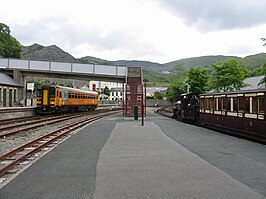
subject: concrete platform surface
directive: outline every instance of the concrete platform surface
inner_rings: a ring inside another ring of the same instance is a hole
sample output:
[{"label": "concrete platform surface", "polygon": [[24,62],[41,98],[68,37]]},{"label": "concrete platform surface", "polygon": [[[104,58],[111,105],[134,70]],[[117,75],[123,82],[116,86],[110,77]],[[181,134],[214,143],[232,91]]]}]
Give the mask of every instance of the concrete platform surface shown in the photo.
[{"label": "concrete platform surface", "polygon": [[32,199],[36,198],[45,199],[77,199],[81,198],[106,199],[162,199],[192,199],[196,198],[211,199],[261,199],[266,198],[266,147],[261,145],[193,126],[155,115],[149,111],[144,127],[139,121],[135,121],[130,118],[124,118],[119,114],[113,115],[92,124],[71,137],[40,159],[0,190],[0,199]]}]

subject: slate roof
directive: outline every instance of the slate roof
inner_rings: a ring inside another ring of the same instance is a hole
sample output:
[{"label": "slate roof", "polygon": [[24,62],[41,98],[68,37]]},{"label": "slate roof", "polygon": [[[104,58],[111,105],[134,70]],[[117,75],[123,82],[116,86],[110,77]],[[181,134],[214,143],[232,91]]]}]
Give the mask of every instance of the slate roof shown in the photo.
[{"label": "slate roof", "polygon": [[240,90],[249,90],[256,89],[265,88],[265,86],[263,85],[258,85],[260,81],[261,81],[264,76],[255,76],[257,77],[252,77],[248,78],[243,82],[248,85]]},{"label": "slate roof", "polygon": [[0,85],[10,86],[17,87],[23,87],[23,86],[7,75],[2,73],[0,73]]}]

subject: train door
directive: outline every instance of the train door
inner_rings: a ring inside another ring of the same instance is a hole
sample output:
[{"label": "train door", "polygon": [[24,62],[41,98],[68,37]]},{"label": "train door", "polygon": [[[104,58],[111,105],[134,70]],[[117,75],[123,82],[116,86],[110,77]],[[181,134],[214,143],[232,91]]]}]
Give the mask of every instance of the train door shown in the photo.
[{"label": "train door", "polygon": [[6,107],[6,101],[7,89],[5,87],[3,90],[3,107]]},{"label": "train door", "polygon": [[11,88],[10,90],[9,88],[9,107],[12,107],[12,93],[13,93]]},{"label": "train door", "polygon": [[62,104],[62,91],[61,90],[57,90],[56,93],[56,106],[60,106],[61,108]]}]

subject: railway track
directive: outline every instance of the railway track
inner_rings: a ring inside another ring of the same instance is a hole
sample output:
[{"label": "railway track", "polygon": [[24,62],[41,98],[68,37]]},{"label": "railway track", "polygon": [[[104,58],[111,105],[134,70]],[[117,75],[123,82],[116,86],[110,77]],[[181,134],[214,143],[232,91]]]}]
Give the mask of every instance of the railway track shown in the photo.
[{"label": "railway track", "polygon": [[37,129],[43,126],[48,125],[59,123],[63,121],[64,121],[76,118],[99,113],[107,111],[104,109],[100,109],[102,110],[97,110],[93,112],[92,112],[73,114],[53,116],[47,116],[41,117],[39,116],[27,118],[22,118],[18,121],[14,120],[10,121],[9,120],[5,123],[3,122],[4,124],[8,124],[8,125],[0,127],[0,139],[6,138],[6,137],[19,134],[22,133],[32,130]]},{"label": "railway track", "polygon": [[70,123],[70,124],[66,125],[48,133],[47,134],[29,142],[22,145],[0,156],[0,177],[2,176],[11,170],[12,171],[17,170],[15,167],[23,161],[25,160],[29,160],[32,156],[45,148],[45,147],[52,146],[58,142],[60,142],[60,139],[67,136],[74,131],[86,125],[102,118],[105,116],[115,113],[120,112],[118,111],[110,111],[106,113],[99,113],[98,115],[94,116]]}]

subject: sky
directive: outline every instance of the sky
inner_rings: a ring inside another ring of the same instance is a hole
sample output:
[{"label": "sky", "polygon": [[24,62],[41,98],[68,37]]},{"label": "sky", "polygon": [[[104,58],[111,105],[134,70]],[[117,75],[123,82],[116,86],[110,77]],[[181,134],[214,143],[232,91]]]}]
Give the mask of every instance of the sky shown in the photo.
[{"label": "sky", "polygon": [[88,56],[109,60],[142,60],[163,63],[169,62],[184,58],[212,55],[228,55],[244,57],[249,55],[266,52],[266,48],[260,38],[266,37],[266,0],[260,0],[77,0],[73,1],[59,0],[47,0],[43,1],[29,0],[1,0],[0,22],[10,26],[11,34],[23,45],[27,46],[36,43],[46,46],[56,45],[77,58]]}]

